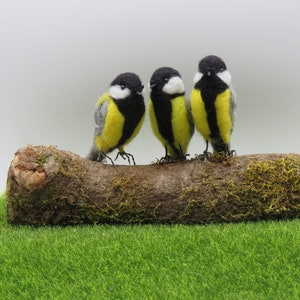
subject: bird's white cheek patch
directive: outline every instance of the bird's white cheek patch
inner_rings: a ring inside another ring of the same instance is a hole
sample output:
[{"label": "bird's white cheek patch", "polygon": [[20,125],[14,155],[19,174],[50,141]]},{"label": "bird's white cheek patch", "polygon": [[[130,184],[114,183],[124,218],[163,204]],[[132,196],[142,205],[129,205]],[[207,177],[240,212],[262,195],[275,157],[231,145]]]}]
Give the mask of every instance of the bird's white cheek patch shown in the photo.
[{"label": "bird's white cheek patch", "polygon": [[217,73],[217,76],[228,85],[230,85],[231,81],[231,75],[228,70],[225,70],[225,71]]},{"label": "bird's white cheek patch", "polygon": [[131,92],[128,88],[122,89],[120,85],[113,85],[115,86],[111,86],[109,90],[109,94],[112,98],[117,99],[124,99],[128,97],[131,93]]},{"label": "bird's white cheek patch", "polygon": [[200,79],[201,81],[201,79],[203,75],[201,72],[196,72],[196,73],[193,79],[194,84],[196,84]]},{"label": "bird's white cheek patch", "polygon": [[164,86],[162,90],[166,93],[169,94],[174,94],[183,93],[184,91],[184,86],[183,82],[181,78],[177,76],[171,78],[170,79]]}]

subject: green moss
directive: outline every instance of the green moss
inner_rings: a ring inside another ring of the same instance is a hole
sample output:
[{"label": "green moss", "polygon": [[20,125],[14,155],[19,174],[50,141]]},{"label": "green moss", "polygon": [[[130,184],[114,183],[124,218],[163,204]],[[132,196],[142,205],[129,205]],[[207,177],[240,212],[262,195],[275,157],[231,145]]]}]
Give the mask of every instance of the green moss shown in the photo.
[{"label": "green moss", "polygon": [[38,154],[37,158],[35,160],[36,163],[40,166],[48,162],[49,153],[47,152],[47,148],[52,149],[56,149],[56,147],[51,145],[46,147],[42,146],[38,146],[34,147],[32,146]]},{"label": "green moss", "polygon": [[182,212],[182,216],[181,214],[179,218],[182,219],[183,219],[191,214],[192,211],[195,205],[199,204],[199,201],[198,201],[194,199],[189,199],[191,200],[188,200],[185,208],[183,214]]},{"label": "green moss", "polygon": [[40,166],[47,162],[47,155],[46,157],[45,153],[40,153],[40,155],[36,158],[35,162]]},{"label": "green moss", "polygon": [[249,163],[245,171],[241,172],[241,181],[236,184],[233,182],[228,182],[227,186],[222,195],[227,203],[232,204],[231,211],[236,214],[229,214],[227,218],[239,220],[245,218],[256,219],[294,217],[300,217],[300,183],[299,168],[300,164],[299,160],[292,156],[284,156],[284,157],[272,160],[267,160]]},{"label": "green moss", "polygon": [[277,214],[286,211],[294,210],[299,211],[300,209],[300,176],[299,172],[300,168],[300,164],[299,160],[292,156],[286,156],[279,159],[273,160],[250,163],[245,172],[246,180],[244,186],[245,193],[251,200],[260,199],[266,204],[264,208],[265,213],[270,213]]},{"label": "green moss", "polygon": [[[197,187],[191,186],[182,187],[181,198],[187,200],[185,209],[180,219],[188,222],[196,212],[198,217],[205,223],[209,222],[230,221],[253,220],[276,218],[289,218],[300,217],[300,161],[295,156],[287,155],[273,160],[254,161],[248,164],[247,169],[242,169],[238,175],[233,177],[224,173],[224,177],[218,175],[213,175],[209,169],[201,177],[200,183]],[[234,162],[230,162],[226,159],[224,162],[230,167]]]},{"label": "green moss", "polygon": [[[112,180],[112,188],[111,195],[107,196],[105,207],[95,209],[95,205],[83,205],[82,207],[85,218],[87,218],[88,223],[123,223],[128,224],[145,222],[146,216],[146,210],[140,202],[143,196],[140,192],[137,195],[137,190],[141,191],[141,187],[137,188],[136,184],[133,179],[129,176],[123,175],[116,175]],[[146,183],[142,185],[142,191],[144,190],[146,193],[147,185]]]}]

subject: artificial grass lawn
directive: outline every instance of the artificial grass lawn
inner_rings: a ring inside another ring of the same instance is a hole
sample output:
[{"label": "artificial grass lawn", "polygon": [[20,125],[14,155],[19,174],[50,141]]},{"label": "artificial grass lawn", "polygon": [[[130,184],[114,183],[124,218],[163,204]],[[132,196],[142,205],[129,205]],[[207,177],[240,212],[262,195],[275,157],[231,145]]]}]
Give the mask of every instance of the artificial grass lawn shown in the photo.
[{"label": "artificial grass lawn", "polygon": [[156,226],[152,225],[142,226],[104,226],[44,227],[36,228],[24,226],[12,226],[7,224],[6,220],[4,196],[0,200],[0,299],[300,299],[300,220],[287,221],[196,226]]}]

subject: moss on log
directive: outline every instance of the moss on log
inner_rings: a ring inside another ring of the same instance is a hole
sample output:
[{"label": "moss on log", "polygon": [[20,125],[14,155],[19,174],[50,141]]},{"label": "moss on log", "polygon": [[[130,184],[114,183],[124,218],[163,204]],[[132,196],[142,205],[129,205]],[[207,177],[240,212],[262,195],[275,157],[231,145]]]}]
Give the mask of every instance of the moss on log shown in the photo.
[{"label": "moss on log", "polygon": [[185,162],[131,166],[110,165],[89,161],[73,153],[56,149],[55,147],[29,146],[17,151],[8,171],[7,186],[7,210],[8,222],[12,224],[43,225],[62,225],[116,223],[122,224],[145,223],[169,223],[196,224],[290,218],[300,217],[300,154],[261,154],[230,157],[213,156],[208,162],[193,160]]}]

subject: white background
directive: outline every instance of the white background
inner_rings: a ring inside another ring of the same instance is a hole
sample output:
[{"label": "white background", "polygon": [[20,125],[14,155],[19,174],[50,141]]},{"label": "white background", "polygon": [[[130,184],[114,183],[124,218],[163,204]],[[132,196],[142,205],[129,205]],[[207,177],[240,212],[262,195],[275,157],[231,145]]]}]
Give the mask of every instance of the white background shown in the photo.
[{"label": "white background", "polygon": [[[193,79],[199,60],[209,54],[219,55],[224,59],[232,76],[238,102],[236,124],[232,139],[232,148],[239,154],[275,152],[280,153],[292,152],[299,153],[300,145],[299,129],[300,93],[300,6],[297,0],[276,1],[202,0],[152,0],[148,1],[131,0],[87,1],[71,0],[0,0],[0,97],[1,101],[0,120],[1,124],[0,191],[5,189],[7,170],[16,150],[27,145],[51,145],[85,156],[92,142],[94,107],[98,97],[107,90],[109,84],[119,73],[129,71],[136,72],[146,86],[154,70],[162,66],[169,66],[177,69],[184,79],[187,96],[193,86]],[[137,164],[147,164],[164,155],[164,149],[152,134],[147,116],[140,134],[125,150],[134,154]],[[205,144],[197,132],[193,137],[189,150],[191,156],[204,150]],[[146,89],[144,98],[147,105],[149,95]]]}]

